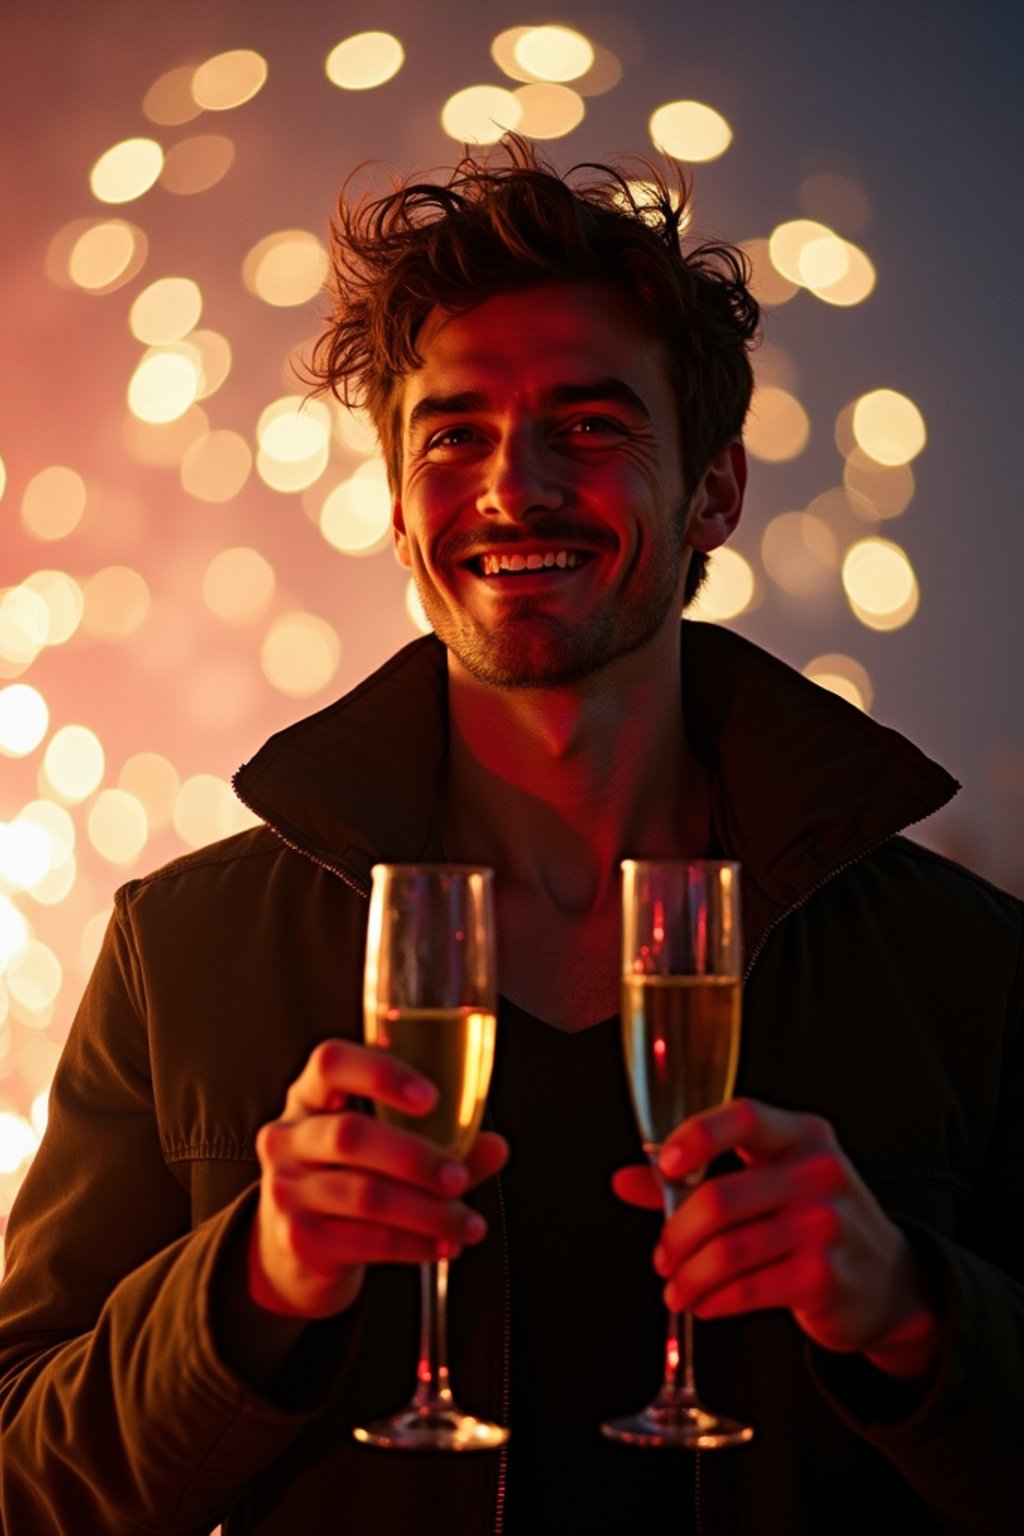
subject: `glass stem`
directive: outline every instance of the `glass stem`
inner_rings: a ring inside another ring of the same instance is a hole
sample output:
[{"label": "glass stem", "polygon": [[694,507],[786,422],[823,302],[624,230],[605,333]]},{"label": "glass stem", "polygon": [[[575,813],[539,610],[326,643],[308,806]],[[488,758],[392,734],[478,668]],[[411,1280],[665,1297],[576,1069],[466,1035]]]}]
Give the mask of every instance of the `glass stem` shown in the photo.
[{"label": "glass stem", "polygon": [[[693,1313],[687,1311],[683,1313],[671,1312],[668,1321],[663,1382],[656,1403],[660,1405],[690,1406],[698,1403],[693,1364]],[[666,1220],[670,1219],[682,1202],[704,1175],[702,1169],[688,1180],[684,1190],[661,1180],[665,1208]]]},{"label": "glass stem", "polygon": [[447,1259],[440,1259],[434,1264],[421,1264],[421,1320],[417,1383],[412,1405],[419,1409],[450,1408],[453,1403],[449,1382],[446,1329],[448,1276],[449,1264]]}]

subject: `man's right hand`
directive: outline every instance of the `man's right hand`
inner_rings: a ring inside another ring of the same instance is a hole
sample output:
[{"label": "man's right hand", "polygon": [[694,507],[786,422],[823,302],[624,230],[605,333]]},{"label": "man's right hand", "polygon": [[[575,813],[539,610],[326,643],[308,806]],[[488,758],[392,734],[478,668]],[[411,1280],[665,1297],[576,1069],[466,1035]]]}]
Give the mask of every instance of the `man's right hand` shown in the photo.
[{"label": "man's right hand", "polygon": [[258,1304],[278,1314],[305,1319],[328,1317],[348,1308],[358,1295],[368,1262],[420,1263],[457,1255],[463,1245],[479,1243],[487,1231],[483,1218],[456,1197],[498,1171],[508,1158],[507,1143],[494,1133],[480,1133],[465,1165],[456,1163],[425,1137],[383,1123],[349,1105],[353,1098],[379,1101],[410,1115],[426,1114],[437,1098],[437,1089],[427,1078],[389,1053],[332,1038],[316,1046],[300,1076],[289,1089],[282,1117],[262,1126],[255,1143],[262,1171],[259,1205],[249,1248],[248,1274],[250,1294]]}]

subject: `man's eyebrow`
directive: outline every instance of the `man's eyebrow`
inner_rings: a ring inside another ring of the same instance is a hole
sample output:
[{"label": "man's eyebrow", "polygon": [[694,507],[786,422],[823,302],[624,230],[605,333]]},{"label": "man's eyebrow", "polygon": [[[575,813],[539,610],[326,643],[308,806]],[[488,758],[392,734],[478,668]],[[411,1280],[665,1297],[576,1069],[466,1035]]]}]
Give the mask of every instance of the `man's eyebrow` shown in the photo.
[{"label": "man's eyebrow", "polygon": [[[622,379],[610,377],[599,380],[556,384],[541,395],[541,405],[545,408],[600,401],[618,403],[648,425],[651,421],[650,410],[639,394]],[[487,410],[491,403],[487,395],[480,391],[464,391],[447,395],[429,395],[422,398],[411,410],[407,427],[410,435],[425,423],[441,417],[462,415]]]}]

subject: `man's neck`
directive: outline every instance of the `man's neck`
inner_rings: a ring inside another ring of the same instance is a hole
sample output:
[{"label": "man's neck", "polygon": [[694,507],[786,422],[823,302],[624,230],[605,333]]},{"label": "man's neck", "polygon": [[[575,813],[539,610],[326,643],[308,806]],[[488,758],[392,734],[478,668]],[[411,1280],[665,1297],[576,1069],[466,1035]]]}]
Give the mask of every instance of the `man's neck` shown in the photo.
[{"label": "man's neck", "polygon": [[707,852],[710,802],[705,772],[687,744],[683,722],[678,628],[578,684],[560,689],[498,689],[477,682],[449,656],[450,753],[444,793],[443,838],[447,855],[491,864],[506,881],[545,900],[565,916],[582,916],[606,903],[617,889],[619,861],[625,856],[670,858]]}]

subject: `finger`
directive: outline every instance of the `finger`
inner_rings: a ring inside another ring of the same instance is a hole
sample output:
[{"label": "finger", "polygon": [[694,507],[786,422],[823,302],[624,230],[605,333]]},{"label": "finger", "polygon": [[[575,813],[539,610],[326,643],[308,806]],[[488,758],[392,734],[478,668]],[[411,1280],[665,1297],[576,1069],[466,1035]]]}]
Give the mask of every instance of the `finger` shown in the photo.
[{"label": "finger", "polygon": [[466,1188],[472,1189],[502,1170],[507,1163],[510,1151],[508,1142],[499,1134],[492,1132],[480,1132],[465,1161],[465,1167],[468,1178]]},{"label": "finger", "polygon": [[346,1168],[304,1172],[300,1177],[284,1176],[275,1181],[272,1197],[276,1206],[297,1220],[340,1220],[396,1229],[450,1243],[477,1243],[486,1235],[487,1223],[478,1212],[456,1200],[441,1200],[374,1174]]},{"label": "finger", "polygon": [[659,1157],[659,1169],[670,1180],[681,1179],[727,1151],[746,1153],[755,1161],[779,1159],[799,1148],[810,1149],[836,1145],[835,1134],[829,1122],[820,1116],[783,1110],[749,1098],[739,1098],[689,1118],[680,1125],[667,1140]]},{"label": "finger", "polygon": [[261,1146],[269,1161],[275,1160],[275,1152],[279,1149],[278,1165],[291,1167],[344,1166],[378,1172],[393,1180],[444,1195],[461,1194],[469,1185],[468,1171],[440,1147],[413,1131],[385,1123],[364,1112],[351,1110],[332,1114],[306,1115],[293,1123],[275,1122],[261,1135]]},{"label": "finger", "polygon": [[[764,1267],[738,1276],[700,1297],[690,1308],[702,1321],[770,1309],[787,1309],[795,1313],[814,1312],[823,1304],[832,1284],[827,1258],[816,1251],[791,1253]],[[684,1310],[667,1299],[673,1290],[670,1286],[666,1291],[666,1302],[672,1310]]]},{"label": "finger", "polygon": [[841,1155],[830,1149],[793,1162],[761,1165],[709,1179],[695,1189],[667,1221],[658,1247],[663,1259],[655,1262],[660,1272],[667,1274],[720,1234],[749,1222],[770,1219],[788,1211],[796,1218],[811,1209],[832,1209],[847,1187],[847,1167]]},{"label": "finger", "polygon": [[[752,1222],[719,1234],[701,1247],[672,1272],[665,1293],[666,1303],[675,1310],[698,1310],[706,1303],[727,1290],[734,1296],[750,1294],[750,1287],[741,1284],[753,1276],[769,1272],[796,1255],[807,1261],[826,1254],[836,1232],[837,1225],[834,1212],[825,1207],[806,1210],[790,1210],[772,1219]],[[779,1305],[798,1305],[798,1298],[792,1297]]]},{"label": "finger", "polygon": [[626,1203],[646,1209],[659,1210],[664,1209],[664,1199],[661,1184],[651,1168],[646,1165],[634,1165],[617,1170],[612,1176],[612,1187],[615,1194]]},{"label": "finger", "polygon": [[373,1263],[432,1263],[440,1257],[456,1258],[461,1250],[459,1243],[409,1232],[402,1229],[352,1220],[322,1219],[303,1214],[289,1221],[289,1247],[293,1260],[302,1271],[333,1281],[342,1270]]},{"label": "finger", "polygon": [[438,1089],[430,1080],[393,1054],[345,1040],[333,1038],[321,1042],[313,1051],[299,1077],[288,1090],[283,1119],[294,1120],[305,1114],[315,1114],[338,1109],[350,1096],[376,1100],[409,1114],[424,1114],[436,1103]]}]

